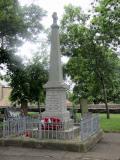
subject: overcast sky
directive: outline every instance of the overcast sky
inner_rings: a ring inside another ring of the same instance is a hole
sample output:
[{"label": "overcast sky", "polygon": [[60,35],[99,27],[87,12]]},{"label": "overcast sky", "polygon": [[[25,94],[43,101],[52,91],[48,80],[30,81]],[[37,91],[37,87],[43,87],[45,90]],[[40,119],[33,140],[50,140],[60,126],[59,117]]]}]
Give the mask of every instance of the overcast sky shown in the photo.
[{"label": "overcast sky", "polygon": [[48,12],[48,16],[45,19],[44,23],[48,28],[51,23],[51,16],[53,12],[57,12],[59,18],[60,20],[62,13],[63,15],[64,10],[64,6],[70,3],[76,6],[79,6],[85,11],[89,10],[91,2],[93,2],[93,0],[19,0],[22,6],[23,5],[27,5],[25,4],[29,5],[31,3],[37,4],[38,5]]},{"label": "overcast sky", "polygon": [[[49,28],[52,23],[52,18],[51,16],[53,12],[57,12],[59,20],[61,20],[60,19],[63,14],[64,10],[64,6],[70,3],[76,6],[80,6],[86,13],[90,8],[90,4],[95,0],[19,0],[20,4],[23,5],[28,5],[32,3],[39,5],[40,7],[47,11],[47,16],[48,17],[44,18],[43,23],[46,28],[47,28],[48,26]],[[22,56],[31,57],[33,52],[35,52],[36,48],[35,43],[34,45],[28,42],[26,42],[19,50],[18,54]],[[58,25],[59,23],[59,22],[58,20]]]}]

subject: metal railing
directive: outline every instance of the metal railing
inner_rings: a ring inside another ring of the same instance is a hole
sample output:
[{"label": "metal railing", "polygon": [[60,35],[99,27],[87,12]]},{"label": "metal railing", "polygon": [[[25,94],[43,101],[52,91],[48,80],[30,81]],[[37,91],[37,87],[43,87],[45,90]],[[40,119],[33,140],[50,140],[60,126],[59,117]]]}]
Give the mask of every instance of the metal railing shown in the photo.
[{"label": "metal railing", "polygon": [[92,115],[94,116],[89,116],[82,119],[81,119],[80,123],[73,123],[73,121],[67,122],[43,122],[38,119],[27,117],[23,117],[12,119],[4,120],[3,125],[3,137],[7,138],[10,137],[16,137],[20,136],[32,138],[41,139],[58,139],[69,140],[78,137],[82,140],[85,140],[92,135],[99,131],[100,127],[99,126],[99,119],[98,115]]},{"label": "metal railing", "polygon": [[28,117],[20,117],[22,118],[9,119],[4,121],[3,124],[3,137],[7,138],[8,137],[25,136],[25,137],[41,139],[71,139],[75,138],[76,135],[80,135],[79,134],[80,127],[79,124],[77,124],[74,126],[73,122],[53,122],[47,123],[49,122],[44,122],[44,123],[38,119],[36,119]]},{"label": "metal railing", "polygon": [[8,119],[3,121],[3,137],[19,136],[24,134],[26,131],[31,129],[32,130],[36,127],[34,126],[38,124],[37,123],[39,124],[37,119],[35,119],[28,117],[17,117],[19,118],[14,118]]},{"label": "metal railing", "polygon": [[87,116],[89,117],[85,116],[85,118],[83,117],[80,122],[80,134],[81,140],[85,140],[89,137],[98,132],[99,132],[100,128],[99,119],[99,115],[98,114],[94,115],[90,114],[92,115]]}]

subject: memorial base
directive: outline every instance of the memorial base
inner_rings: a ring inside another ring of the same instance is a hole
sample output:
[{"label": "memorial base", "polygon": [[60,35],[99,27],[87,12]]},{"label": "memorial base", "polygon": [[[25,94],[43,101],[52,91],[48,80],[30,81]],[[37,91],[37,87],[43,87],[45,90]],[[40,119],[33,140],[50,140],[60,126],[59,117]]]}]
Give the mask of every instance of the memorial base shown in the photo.
[{"label": "memorial base", "polygon": [[69,140],[74,139],[74,138],[79,136],[79,134],[80,128],[77,126],[72,126],[74,127],[64,130],[58,130],[60,131],[56,130],[42,130],[41,132],[41,136],[38,136],[39,132],[36,132],[32,134],[34,135],[33,138],[40,137],[40,139],[50,139],[54,140],[52,139],[56,140],[54,139],[61,140]]}]

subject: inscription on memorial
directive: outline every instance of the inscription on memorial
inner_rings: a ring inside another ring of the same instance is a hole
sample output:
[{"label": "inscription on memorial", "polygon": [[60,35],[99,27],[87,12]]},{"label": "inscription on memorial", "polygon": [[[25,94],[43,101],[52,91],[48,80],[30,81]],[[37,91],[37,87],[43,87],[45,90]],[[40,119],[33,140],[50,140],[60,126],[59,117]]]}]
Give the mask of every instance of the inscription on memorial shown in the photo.
[{"label": "inscription on memorial", "polygon": [[66,95],[64,91],[63,92],[58,90],[59,91],[49,90],[51,91],[47,91],[46,96],[46,105],[49,106],[45,109],[52,111],[51,110],[57,111],[55,110],[60,111],[64,111],[65,109]]}]

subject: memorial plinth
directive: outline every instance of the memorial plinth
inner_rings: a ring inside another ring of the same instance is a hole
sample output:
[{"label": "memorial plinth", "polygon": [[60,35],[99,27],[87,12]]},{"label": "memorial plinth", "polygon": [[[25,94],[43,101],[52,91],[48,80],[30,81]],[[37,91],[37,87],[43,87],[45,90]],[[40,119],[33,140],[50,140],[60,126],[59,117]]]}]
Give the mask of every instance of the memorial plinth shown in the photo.
[{"label": "memorial plinth", "polygon": [[70,121],[70,114],[68,110],[67,112],[66,103],[66,91],[68,88],[68,86],[64,83],[63,79],[63,75],[61,61],[60,43],[59,36],[59,27],[57,24],[57,14],[55,11],[52,16],[53,18],[53,23],[51,27],[51,45],[50,60],[49,77],[49,79],[46,85],[45,84],[46,92],[45,112],[43,112],[42,117],[55,117],[59,118],[63,121]]}]

